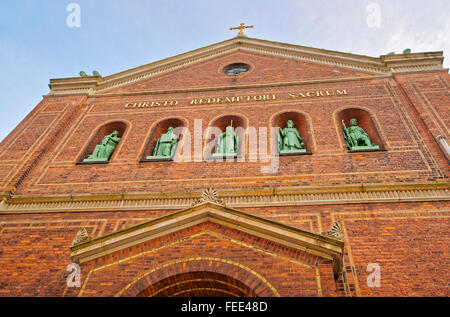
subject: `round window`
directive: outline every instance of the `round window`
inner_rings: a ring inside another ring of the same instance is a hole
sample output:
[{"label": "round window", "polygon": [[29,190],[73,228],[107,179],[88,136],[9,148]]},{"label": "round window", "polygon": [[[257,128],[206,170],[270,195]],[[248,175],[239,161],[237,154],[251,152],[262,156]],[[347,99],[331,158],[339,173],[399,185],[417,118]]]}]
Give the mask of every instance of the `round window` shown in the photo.
[{"label": "round window", "polygon": [[224,69],[224,73],[227,75],[232,76],[236,76],[243,73],[247,72],[250,68],[250,66],[246,64],[240,63],[236,63],[228,66]]}]

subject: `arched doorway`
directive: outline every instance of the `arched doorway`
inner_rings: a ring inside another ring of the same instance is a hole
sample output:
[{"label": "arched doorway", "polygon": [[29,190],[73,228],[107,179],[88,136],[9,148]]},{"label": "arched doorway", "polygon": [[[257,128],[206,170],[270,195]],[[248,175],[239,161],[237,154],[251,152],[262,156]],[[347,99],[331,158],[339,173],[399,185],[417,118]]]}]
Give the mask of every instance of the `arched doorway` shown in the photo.
[{"label": "arched doorway", "polygon": [[281,296],[271,283],[258,273],[250,268],[231,260],[208,257],[196,257],[176,260],[164,264],[136,277],[133,281],[120,290],[115,296],[131,297],[142,296],[162,296],[166,297],[171,296],[188,296],[193,297],[197,296],[244,297],[268,297]]},{"label": "arched doorway", "polygon": [[239,280],[226,275],[214,272],[198,271],[178,274],[171,276],[153,284],[139,293],[137,297],[257,297],[257,294],[250,288]]}]

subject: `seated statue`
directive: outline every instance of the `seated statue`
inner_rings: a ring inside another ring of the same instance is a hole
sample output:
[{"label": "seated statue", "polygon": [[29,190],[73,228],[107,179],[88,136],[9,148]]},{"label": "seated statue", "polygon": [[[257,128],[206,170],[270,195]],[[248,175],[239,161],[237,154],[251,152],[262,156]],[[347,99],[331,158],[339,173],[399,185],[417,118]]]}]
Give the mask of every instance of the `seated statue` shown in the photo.
[{"label": "seated statue", "polygon": [[226,132],[220,135],[217,144],[215,154],[214,152],[213,157],[236,156],[237,156],[238,152],[239,139],[232,126],[232,122],[231,120],[231,125],[226,128]]},{"label": "seated statue", "polygon": [[92,154],[87,157],[83,162],[107,162],[111,156],[118,144],[121,138],[119,136],[118,138],[119,132],[115,131],[110,134],[105,136],[100,144],[96,145],[96,146]]},{"label": "seated statue", "polygon": [[306,151],[304,142],[300,135],[298,131],[294,126],[293,120],[287,120],[287,127],[283,130],[279,127],[279,136],[278,140],[279,144],[279,153],[284,154],[305,153]]},{"label": "seated statue", "polygon": [[174,131],[174,127],[169,127],[167,132],[161,135],[156,144],[153,154],[153,156],[148,156],[147,159],[168,159],[173,157],[178,139],[176,135],[173,131]]},{"label": "seated statue", "polygon": [[348,149],[353,151],[364,150],[378,150],[379,146],[372,144],[368,135],[362,128],[357,125],[357,120],[354,118],[350,120],[350,127],[346,128],[344,121],[342,119],[344,138]]}]

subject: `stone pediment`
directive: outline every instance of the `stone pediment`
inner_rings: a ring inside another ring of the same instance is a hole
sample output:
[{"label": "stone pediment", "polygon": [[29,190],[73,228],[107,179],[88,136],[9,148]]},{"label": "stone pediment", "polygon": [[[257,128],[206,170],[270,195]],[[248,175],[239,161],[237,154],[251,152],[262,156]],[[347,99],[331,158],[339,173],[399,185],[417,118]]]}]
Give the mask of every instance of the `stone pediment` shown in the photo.
[{"label": "stone pediment", "polygon": [[318,256],[332,261],[334,274],[338,275],[342,268],[342,262],[344,242],[327,232],[320,234],[312,232],[248,214],[210,201],[206,200],[194,204],[190,208],[135,226],[110,234],[71,246],[71,257],[73,261],[81,264],[127,248],[159,238],[205,222],[211,222],[233,229],[292,248]]},{"label": "stone pediment", "polygon": [[[238,37],[221,42],[182,54],[105,77],[97,76],[74,78],[51,79],[49,86],[51,90],[49,95],[82,94],[88,94],[93,96],[110,95],[125,93],[136,93],[175,92],[180,89],[190,88],[194,91],[201,88],[225,88],[231,85],[217,79],[227,77],[215,68],[225,66],[227,61],[234,56],[250,60],[257,59],[256,63],[269,64],[263,59],[271,58],[276,60],[276,64],[282,66],[290,61],[298,62],[298,77],[285,75],[280,79],[279,73],[272,77],[274,70],[270,69],[262,70],[254,78],[249,74],[247,84],[245,80],[234,85],[233,88],[251,86],[250,83],[259,84],[263,83],[270,84],[294,82],[302,82],[359,77],[388,76],[396,73],[444,70],[442,66],[443,60],[443,52],[436,52],[390,55],[385,55],[378,58],[302,46],[243,37]],[[192,74],[205,73],[203,65],[214,70],[215,74],[203,82],[195,79],[199,87],[193,86],[188,80]],[[204,65],[216,60],[218,65]],[[304,67],[310,70],[302,76]]]}]

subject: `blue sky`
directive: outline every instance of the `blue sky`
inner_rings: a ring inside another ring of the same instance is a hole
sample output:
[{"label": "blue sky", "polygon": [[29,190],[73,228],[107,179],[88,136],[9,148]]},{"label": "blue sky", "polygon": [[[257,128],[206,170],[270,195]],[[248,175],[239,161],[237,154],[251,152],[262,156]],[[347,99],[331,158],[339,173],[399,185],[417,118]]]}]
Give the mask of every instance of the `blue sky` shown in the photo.
[{"label": "blue sky", "polygon": [[[278,0],[120,0],[1,0],[0,5],[0,93],[0,140],[7,136],[18,123],[31,111],[48,91],[49,78],[76,77],[81,69],[90,72],[97,70],[104,76],[182,53],[234,37],[237,33],[228,29],[244,22],[256,26],[245,33],[250,37],[367,55],[376,57],[392,52],[400,53],[406,48],[411,48],[413,52],[432,51],[445,51],[444,67],[450,68],[450,0],[440,0]],[[81,11],[81,27],[69,28],[65,22],[70,13],[65,10],[71,2],[79,4]],[[375,3],[380,11],[379,27],[374,27],[371,19],[377,11],[370,5]]]}]

